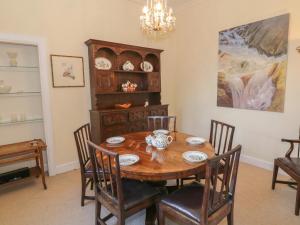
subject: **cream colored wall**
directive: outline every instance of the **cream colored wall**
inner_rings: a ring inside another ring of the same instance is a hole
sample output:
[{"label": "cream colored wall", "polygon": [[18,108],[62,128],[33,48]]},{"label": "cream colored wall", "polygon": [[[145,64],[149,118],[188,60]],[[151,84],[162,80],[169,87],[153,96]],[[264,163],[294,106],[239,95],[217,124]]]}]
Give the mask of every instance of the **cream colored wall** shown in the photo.
[{"label": "cream colored wall", "polygon": [[[151,41],[143,36],[139,29],[139,17],[142,6],[133,2],[124,0],[28,0],[24,1],[16,0],[1,0],[0,15],[0,33],[10,33],[22,35],[31,35],[46,38],[48,54],[76,55],[84,57],[86,87],[82,88],[61,88],[51,89],[54,137],[54,159],[58,171],[62,171],[75,165],[77,158],[73,136],[73,131],[78,127],[89,120],[90,99],[89,88],[88,55],[87,48],[84,43],[88,39],[92,38],[97,39],[145,46],[150,47],[161,48],[165,50],[162,56],[162,102],[171,104],[170,111],[174,112],[173,96],[174,86],[173,74],[175,73],[173,52],[176,50],[170,48],[169,43],[172,38],[161,41]],[[48,73],[49,79],[51,80],[50,58],[49,56]]]},{"label": "cream colored wall", "polygon": [[[299,101],[300,91],[300,55],[294,49],[300,45],[300,0],[294,0],[214,0],[204,1],[194,0],[177,14],[177,33],[176,40],[177,56],[176,112],[179,117],[179,126],[183,131],[208,137],[209,133],[209,122],[212,118],[230,123],[236,126],[235,143],[243,144],[243,154],[271,163],[276,156],[283,156],[288,146],[280,143],[280,139],[284,137],[296,138],[300,122],[300,105]],[[278,15],[290,12],[289,55],[287,78],[285,109],[284,113],[277,113],[235,109],[217,107],[217,74],[218,32],[225,29]],[[270,167],[272,164],[261,163]]]}]

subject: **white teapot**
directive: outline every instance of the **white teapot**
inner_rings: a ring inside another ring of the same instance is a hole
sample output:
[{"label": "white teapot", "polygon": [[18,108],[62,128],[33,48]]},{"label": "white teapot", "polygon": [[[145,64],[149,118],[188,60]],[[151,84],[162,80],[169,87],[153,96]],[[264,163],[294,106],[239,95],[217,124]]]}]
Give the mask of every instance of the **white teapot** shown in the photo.
[{"label": "white teapot", "polygon": [[173,139],[171,136],[169,136],[160,133],[153,136],[150,135],[146,137],[146,143],[147,141],[148,145],[151,145],[155,147],[159,150],[163,150],[167,148],[168,145],[172,143]]}]

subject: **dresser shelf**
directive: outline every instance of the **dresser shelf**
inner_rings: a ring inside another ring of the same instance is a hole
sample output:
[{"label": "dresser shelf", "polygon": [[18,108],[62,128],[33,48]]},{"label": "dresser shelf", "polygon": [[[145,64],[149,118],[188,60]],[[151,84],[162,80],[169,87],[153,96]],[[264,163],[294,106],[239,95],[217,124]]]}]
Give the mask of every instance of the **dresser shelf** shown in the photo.
[{"label": "dresser shelf", "polygon": [[9,66],[0,66],[0,71],[11,72],[39,72],[39,67],[22,66],[15,66],[17,67]]},{"label": "dresser shelf", "polygon": [[22,97],[37,96],[41,96],[41,92],[12,92],[10,93],[0,93],[0,97]]},{"label": "dresser shelf", "polygon": [[11,122],[13,121],[4,122],[0,122],[0,126],[11,125],[25,124],[32,123],[38,123],[43,122],[43,119],[41,118],[38,118],[34,119],[28,119],[23,121],[19,121]]}]

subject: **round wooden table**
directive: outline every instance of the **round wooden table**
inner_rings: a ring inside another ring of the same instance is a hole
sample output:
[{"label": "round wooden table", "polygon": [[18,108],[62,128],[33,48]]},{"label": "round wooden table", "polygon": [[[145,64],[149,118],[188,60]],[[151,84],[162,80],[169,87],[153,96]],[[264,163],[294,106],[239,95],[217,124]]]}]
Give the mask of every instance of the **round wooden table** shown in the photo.
[{"label": "round wooden table", "polygon": [[101,146],[106,149],[117,152],[120,154],[135,154],[140,157],[140,161],[134,165],[121,167],[121,176],[131,179],[155,181],[164,180],[177,179],[187,177],[201,172],[205,167],[205,162],[199,163],[187,163],[182,157],[183,152],[191,150],[195,150],[203,152],[207,154],[209,159],[214,156],[214,150],[210,143],[206,142],[201,145],[190,145],[184,140],[191,135],[178,132],[170,134],[174,139],[167,149],[160,151],[153,147],[147,145],[144,138],[152,132],[136,132],[123,135],[126,139],[122,144],[115,146],[106,143],[102,143]]}]

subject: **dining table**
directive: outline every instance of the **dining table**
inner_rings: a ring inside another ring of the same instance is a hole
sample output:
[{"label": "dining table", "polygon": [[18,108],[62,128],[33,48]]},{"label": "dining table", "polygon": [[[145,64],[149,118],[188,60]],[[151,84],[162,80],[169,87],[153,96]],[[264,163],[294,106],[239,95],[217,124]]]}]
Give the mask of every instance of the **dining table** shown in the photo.
[{"label": "dining table", "polygon": [[151,132],[146,131],[142,132],[135,132],[122,135],[125,139],[125,141],[119,144],[110,144],[106,142],[101,143],[101,147],[116,152],[120,155],[127,154],[134,154],[139,156],[139,160],[136,164],[128,166],[121,166],[121,176],[125,178],[147,181],[158,181],[178,179],[197,174],[205,169],[205,161],[198,163],[191,163],[185,160],[182,155],[187,151],[199,151],[205,153],[208,157],[208,159],[214,156],[215,154],[214,150],[211,144],[207,141],[199,145],[193,145],[186,143],[186,138],[194,136],[179,132],[173,132],[169,135],[174,139],[169,146],[163,150],[158,150],[154,147],[146,144],[145,137],[153,133]]},{"label": "dining table", "polygon": [[[100,147],[116,152],[120,155],[127,154],[133,154],[139,156],[139,161],[133,165],[120,167],[121,175],[123,178],[140,180],[145,181],[163,181],[184,178],[197,174],[205,170],[206,162],[204,161],[197,163],[190,163],[183,158],[183,153],[187,151],[199,151],[205,153],[208,159],[212,158],[215,154],[214,148],[212,146],[208,141],[198,145],[192,145],[186,142],[187,137],[192,137],[194,136],[180,132],[172,132],[169,134],[173,140],[165,150],[159,150],[154,147],[147,144],[144,138],[153,133],[150,131],[143,131],[141,132],[135,132],[122,135],[125,139],[121,144],[110,144],[106,142],[101,143]],[[153,212],[146,211],[146,224],[153,224]]]}]

